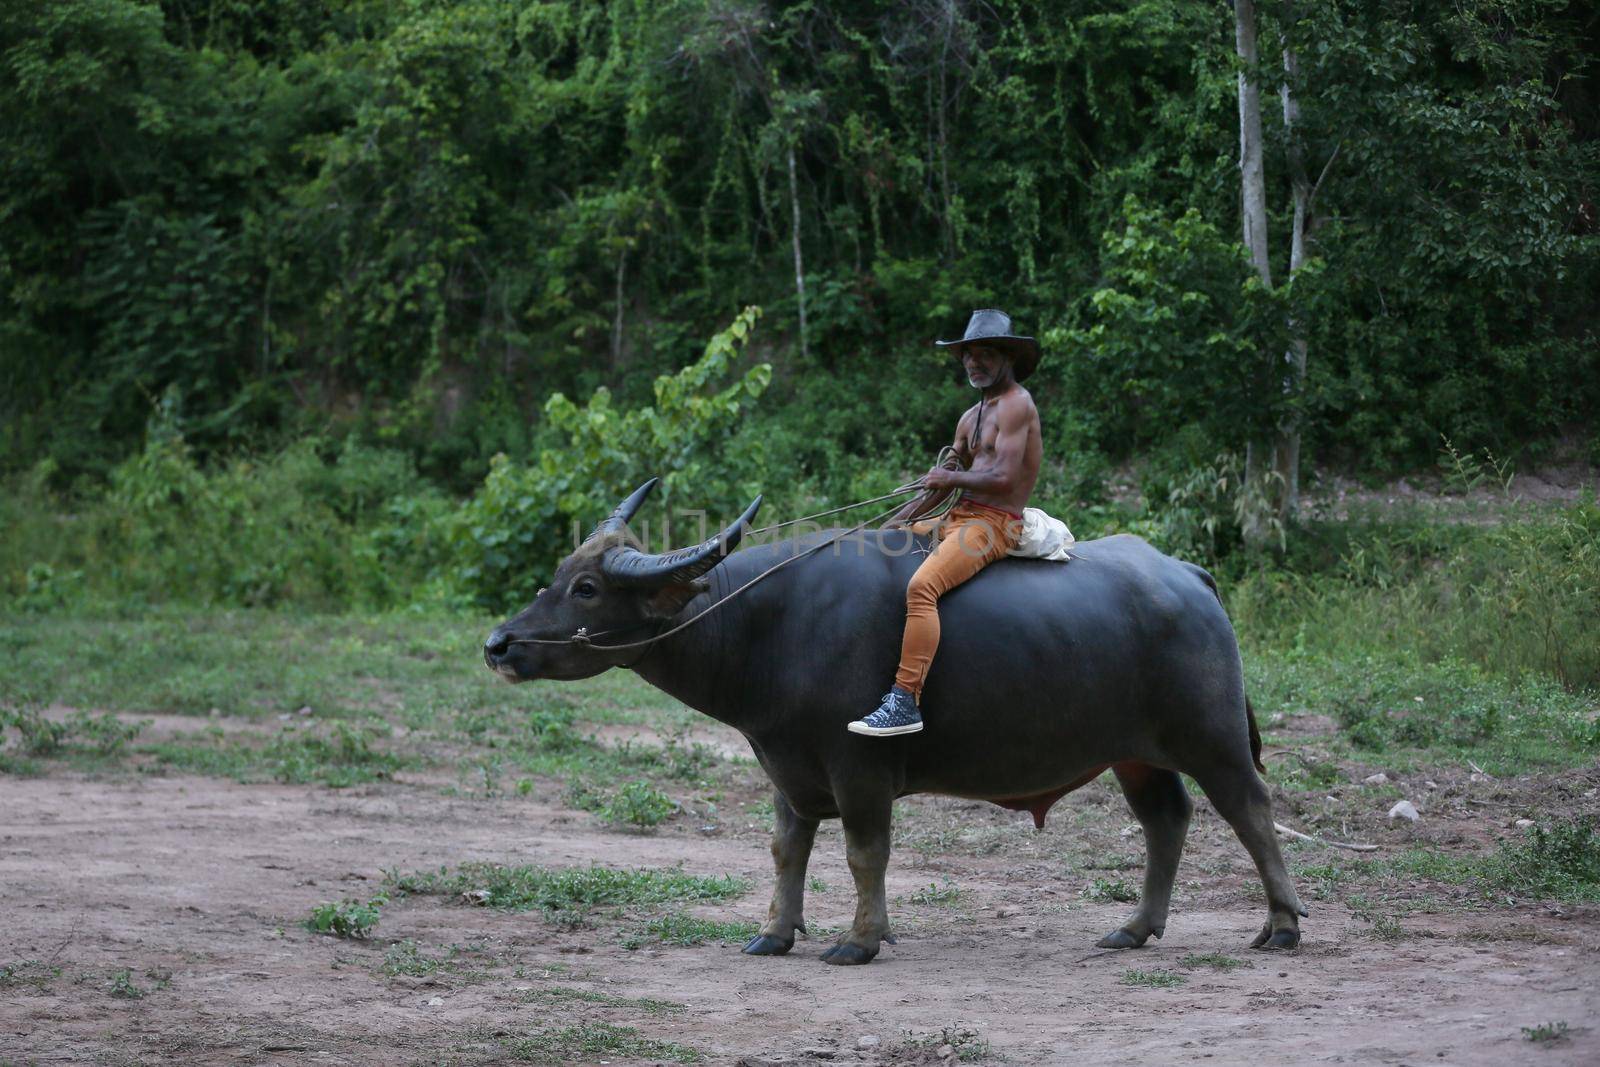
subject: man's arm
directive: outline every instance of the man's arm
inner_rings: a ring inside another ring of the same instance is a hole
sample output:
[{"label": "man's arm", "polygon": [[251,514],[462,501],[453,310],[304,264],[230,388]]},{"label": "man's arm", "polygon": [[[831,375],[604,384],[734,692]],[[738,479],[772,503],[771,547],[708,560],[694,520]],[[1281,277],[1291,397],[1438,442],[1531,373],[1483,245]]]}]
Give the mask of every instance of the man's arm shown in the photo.
[{"label": "man's arm", "polygon": [[925,478],[925,485],[933,489],[955,489],[992,496],[1008,496],[1022,478],[1030,427],[1036,418],[1031,401],[1025,397],[1015,397],[1010,401],[999,404],[994,460],[978,469],[959,471],[933,470]]}]

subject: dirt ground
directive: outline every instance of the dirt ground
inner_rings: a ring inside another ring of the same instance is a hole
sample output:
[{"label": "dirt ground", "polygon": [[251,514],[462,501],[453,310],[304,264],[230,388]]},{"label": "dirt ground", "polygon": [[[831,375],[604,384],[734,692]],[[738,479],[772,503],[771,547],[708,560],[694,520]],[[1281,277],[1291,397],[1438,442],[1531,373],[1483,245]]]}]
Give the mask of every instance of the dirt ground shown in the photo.
[{"label": "dirt ground", "polygon": [[[587,1033],[631,1033],[713,1064],[1165,1063],[1600,1064],[1600,909],[1452,901],[1400,915],[1401,936],[1373,937],[1372,923],[1313,893],[1299,951],[1268,954],[1247,947],[1265,912],[1244,850],[1202,801],[1199,805],[1165,939],[1129,953],[1091,947],[1132,908],[1085,894],[1092,875],[1114,874],[1138,885],[1143,846],[1119,797],[1102,783],[1065,798],[1038,835],[1026,815],[942,797],[902,801],[889,886],[899,941],[867,968],[828,968],[817,960],[828,938],[815,935],[782,959],[741,956],[737,944],[623,947],[627,916],[602,916],[580,930],[434,896],[396,898],[367,942],[314,935],[300,924],[318,902],[377,893],[386,870],[416,871],[477,861],[548,866],[682,867],[691,874],[744,876],[755,887],[740,899],[689,909],[717,921],[761,921],[772,879],[763,820],[739,812],[763,796],[758,770],[742,764],[716,824],[686,814],[650,834],[625,833],[563,806],[555,783],[507,798],[456,797],[422,774],[345,790],[137,772],[0,778],[0,969],[1,1063],[477,1064],[511,1061],[518,1037],[588,1024]],[[848,926],[854,903],[836,822],[819,835],[806,914],[814,931]],[[457,962],[425,977],[388,976],[384,953],[400,939]],[[657,1059],[600,1046],[559,1056],[564,1062],[643,1063]],[[1522,1028],[1565,1021],[1565,1037],[1534,1044]],[[1139,984],[1139,975],[1167,975],[1173,986]],[[737,750],[735,735],[710,739]]]}]

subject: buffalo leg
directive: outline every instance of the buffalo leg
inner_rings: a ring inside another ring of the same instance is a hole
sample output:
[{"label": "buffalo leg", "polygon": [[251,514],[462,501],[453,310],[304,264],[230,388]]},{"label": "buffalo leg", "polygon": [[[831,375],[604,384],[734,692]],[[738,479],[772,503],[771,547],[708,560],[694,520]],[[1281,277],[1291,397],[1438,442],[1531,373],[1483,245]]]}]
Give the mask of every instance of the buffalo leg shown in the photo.
[{"label": "buffalo leg", "polygon": [[797,814],[780,791],[774,791],[775,823],[771,846],[776,872],[776,882],[767,920],[760,932],[744,946],[743,952],[755,955],[784,955],[793,947],[796,930],[804,932],[803,899],[807,866],[819,821],[804,818]]},{"label": "buffalo leg", "polygon": [[1275,834],[1268,791],[1252,767],[1237,765],[1194,775],[1218,812],[1232,827],[1256,864],[1268,900],[1269,918],[1251,945],[1257,948],[1295,948],[1300,940],[1299,917],[1307,915],[1290,878]]},{"label": "buffalo leg", "polygon": [[1142,826],[1147,846],[1147,861],[1139,909],[1120,928],[1109,933],[1096,944],[1103,948],[1132,948],[1142,946],[1150,936],[1161,938],[1167,920],[1172,890],[1193,807],[1177,772],[1137,763],[1121,763],[1113,767],[1128,802]]},{"label": "buffalo leg", "polygon": [[877,955],[881,941],[892,940],[888,920],[885,887],[885,876],[890,850],[892,798],[885,797],[869,803],[840,804],[846,843],[846,854],[857,892],[857,910],[852,928],[821,955],[824,962],[837,965],[867,964]]}]

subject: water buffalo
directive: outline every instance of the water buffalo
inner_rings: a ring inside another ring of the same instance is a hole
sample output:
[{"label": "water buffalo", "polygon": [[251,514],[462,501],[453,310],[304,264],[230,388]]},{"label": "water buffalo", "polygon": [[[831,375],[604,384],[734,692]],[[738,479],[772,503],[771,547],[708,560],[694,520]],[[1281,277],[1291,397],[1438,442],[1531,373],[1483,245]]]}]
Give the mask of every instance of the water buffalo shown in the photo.
[{"label": "water buffalo", "polygon": [[859,532],[785,566],[694,624],[653,644],[635,644],[682,622],[784,558],[802,554],[827,534],[755,546],[730,555],[761,499],[727,530],[698,546],[664,554],[646,553],[625,527],[656,481],[630,495],[560,567],[530,606],[491,632],[483,649],[488,666],[511,681],[582,679],[619,666],[743,734],[774,785],[776,885],[766,922],[745,953],[785,954],[803,925],[806,868],[819,820],[841,817],[858,900],[853,926],[821,956],[834,965],[867,963],[891,937],[884,887],[894,799],[918,792],[986,800],[1032,813],[1038,825],[1053,802],[1111,768],[1144,830],[1148,859],[1139,907],[1098,945],[1133,948],[1162,935],[1192,806],[1178,772],[1192,776],[1243,842],[1263,880],[1270,915],[1253,944],[1271,949],[1297,946],[1302,907],[1278,848],[1267,789],[1258,775],[1259,739],[1246,703],[1237,641],[1209,574],[1126,534],[1078,544],[1072,563],[1004,559],[940,600],[943,640],[927,681],[923,707],[928,729],[902,738],[872,739],[849,733],[845,724],[878,702],[899,656],[907,581],[920,560],[903,531]]}]

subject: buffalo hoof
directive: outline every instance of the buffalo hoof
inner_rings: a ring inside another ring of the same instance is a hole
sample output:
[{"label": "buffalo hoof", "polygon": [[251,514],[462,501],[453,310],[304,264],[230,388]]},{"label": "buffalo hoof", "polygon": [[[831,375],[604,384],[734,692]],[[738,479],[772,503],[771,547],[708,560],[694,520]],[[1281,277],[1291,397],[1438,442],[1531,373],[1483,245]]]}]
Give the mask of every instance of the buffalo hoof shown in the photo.
[{"label": "buffalo hoof", "polygon": [[1287,927],[1274,931],[1269,921],[1251,943],[1253,948],[1264,949],[1293,949],[1298,947],[1300,940],[1300,933],[1297,928]]},{"label": "buffalo hoof", "polygon": [[869,948],[850,942],[841,942],[829,948],[820,956],[824,963],[841,966],[862,965],[871,962],[877,954],[877,948]]},{"label": "buffalo hoof", "polygon": [[1124,929],[1117,929],[1107,934],[1096,943],[1096,947],[1107,949],[1127,949],[1143,947],[1149,935],[1138,936]]},{"label": "buffalo hoof", "polygon": [[770,934],[758,934],[747,942],[742,951],[746,954],[762,956],[779,956],[787,954],[793,947],[794,942],[793,937],[786,939]]}]

